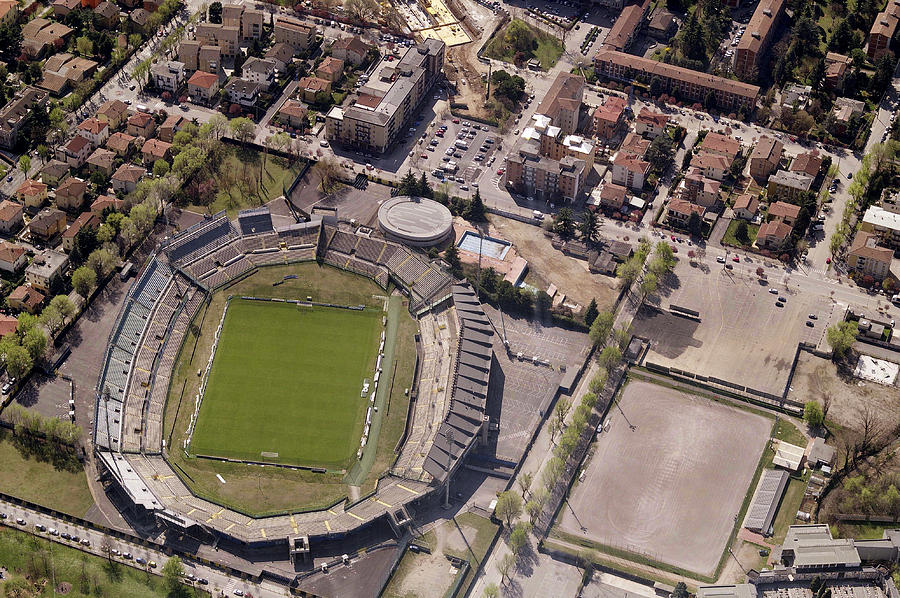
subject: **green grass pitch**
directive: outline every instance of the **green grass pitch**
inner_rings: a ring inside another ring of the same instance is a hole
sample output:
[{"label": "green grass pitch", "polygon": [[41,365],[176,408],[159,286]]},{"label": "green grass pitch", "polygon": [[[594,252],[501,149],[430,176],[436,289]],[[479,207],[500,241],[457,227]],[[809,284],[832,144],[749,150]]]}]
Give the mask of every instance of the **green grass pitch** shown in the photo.
[{"label": "green grass pitch", "polygon": [[[382,311],[370,308],[362,311],[320,307],[302,307],[294,304],[233,299],[229,305],[191,444],[191,452],[195,454],[337,469],[348,467],[358,449],[368,403],[360,394],[364,378],[372,379],[380,336]],[[275,459],[262,453],[279,453]]]}]

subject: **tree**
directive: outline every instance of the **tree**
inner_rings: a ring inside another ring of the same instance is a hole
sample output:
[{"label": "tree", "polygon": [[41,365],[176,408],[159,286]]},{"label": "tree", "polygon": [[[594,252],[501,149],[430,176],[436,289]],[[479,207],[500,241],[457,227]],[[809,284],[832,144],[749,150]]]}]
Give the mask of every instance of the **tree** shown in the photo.
[{"label": "tree", "polygon": [[153,164],[153,172],[154,176],[159,177],[163,177],[170,171],[170,167],[167,161],[163,159],[157,159]]},{"label": "tree", "polygon": [[408,196],[418,196],[418,183],[410,168],[405,176],[402,177],[397,188],[399,195]]},{"label": "tree", "polygon": [[184,573],[184,568],[181,559],[177,556],[171,556],[163,566],[161,572],[167,589],[170,594],[174,594],[180,590]]},{"label": "tree", "polygon": [[257,126],[249,119],[244,117],[240,117],[231,120],[228,125],[231,134],[234,138],[242,143],[246,143],[254,135]]},{"label": "tree", "polygon": [[589,335],[594,345],[599,346],[604,345],[614,325],[615,319],[615,314],[607,309],[597,315],[591,324]]},{"label": "tree", "polygon": [[653,140],[646,153],[645,160],[649,162],[654,173],[658,175],[663,173],[673,161],[674,151],[674,144],[671,138],[667,135],[662,135]]},{"label": "tree", "polygon": [[9,64],[15,64],[20,55],[23,37],[20,26],[15,23],[10,21],[0,27],[0,61]]},{"label": "tree", "polygon": [[210,23],[217,24],[222,24],[222,15],[223,7],[221,2],[216,1],[209,4],[209,19]]},{"label": "tree", "polygon": [[39,359],[45,352],[48,342],[47,336],[42,328],[38,327],[32,327],[27,333],[23,335],[22,342],[22,346],[26,349],[33,360]]},{"label": "tree", "polygon": [[344,9],[353,17],[364,22],[372,22],[378,17],[381,11],[379,3],[375,0],[344,0]]},{"label": "tree", "polygon": [[688,230],[692,236],[697,237],[702,236],[702,219],[698,213],[692,211],[689,217],[688,224]]},{"label": "tree", "polygon": [[18,161],[18,166],[25,176],[27,177],[31,167],[31,160],[29,156],[23,154]]},{"label": "tree", "polygon": [[79,55],[84,56],[92,56],[94,48],[91,39],[86,36],[76,38],[76,49]]},{"label": "tree", "polygon": [[574,215],[570,208],[562,208],[556,215],[554,218],[554,229],[557,234],[564,238],[570,238],[573,236],[575,229]]},{"label": "tree", "polygon": [[112,273],[116,266],[117,258],[107,247],[102,247],[92,252],[88,257],[87,265],[95,271],[98,280],[102,280]]},{"label": "tree", "polygon": [[31,369],[33,361],[28,351],[23,347],[19,345],[12,345],[7,350],[5,356],[5,361],[9,375],[14,378],[19,378]]},{"label": "tree", "polygon": [[586,210],[582,214],[579,222],[578,229],[583,240],[590,243],[597,241],[597,227],[598,219],[596,213],[590,210]]},{"label": "tree", "polygon": [[54,305],[48,305],[41,313],[39,319],[40,323],[47,328],[51,335],[54,335],[64,323],[64,317]]},{"label": "tree", "polygon": [[516,561],[516,557],[511,553],[506,553],[500,560],[497,565],[497,569],[501,574],[501,583],[505,583],[504,580],[509,578],[509,574]]},{"label": "tree", "polygon": [[475,193],[468,205],[466,211],[465,218],[471,222],[482,222],[486,220],[485,213],[486,215],[486,209],[480,194],[480,190],[476,188]]},{"label": "tree", "polygon": [[63,295],[56,295],[51,300],[49,306],[55,309],[65,318],[71,318],[75,313],[75,307],[67,296]]},{"label": "tree", "polygon": [[643,262],[635,256],[633,256],[616,267],[616,276],[620,279],[623,286],[626,287],[630,287],[640,274],[643,267]]},{"label": "tree", "polygon": [[444,253],[444,260],[449,266],[451,274],[457,277],[461,276],[461,261],[459,255],[458,249],[455,243],[450,243]]},{"label": "tree", "polygon": [[522,500],[520,496],[513,491],[509,490],[501,493],[498,497],[495,509],[495,514],[500,518],[505,520],[507,527],[511,527],[512,520],[516,519],[522,513]]},{"label": "tree", "polygon": [[526,503],[524,508],[529,517],[530,522],[534,525],[542,512],[543,506],[537,501],[533,499],[526,502]]},{"label": "tree", "polygon": [[743,244],[749,243],[749,231],[747,222],[742,219],[738,221],[738,224],[735,231],[735,238]]},{"label": "tree", "polygon": [[533,479],[533,473],[529,472],[522,472],[517,478],[517,482],[521,491],[523,497],[525,497],[532,483]]},{"label": "tree", "polygon": [[554,415],[559,425],[560,429],[564,428],[565,419],[571,408],[571,401],[564,398],[560,397],[554,407]]},{"label": "tree", "polygon": [[611,345],[604,348],[597,357],[598,364],[608,372],[612,372],[619,364],[622,358],[622,353],[618,346]]},{"label": "tree", "polygon": [[678,582],[676,585],[672,594],[672,598],[689,598],[689,593],[686,586],[685,582]]},{"label": "tree", "polygon": [[659,278],[657,274],[651,271],[646,273],[640,284],[640,288],[639,288],[642,298],[655,294],[657,292],[659,283]]},{"label": "tree", "polygon": [[75,291],[84,298],[87,298],[96,286],[97,278],[96,272],[91,268],[87,266],[81,266],[74,271],[72,277],[72,284]]},{"label": "tree", "polygon": [[515,526],[510,534],[508,543],[511,551],[514,555],[518,556],[527,543],[528,530],[529,524],[525,522],[518,522]]},{"label": "tree", "polygon": [[812,428],[820,427],[824,422],[824,416],[822,408],[816,400],[810,400],[805,403],[803,417],[804,421]]},{"label": "tree", "polygon": [[590,328],[599,314],[597,303],[595,298],[592,298],[591,302],[590,302],[585,311],[584,318],[585,324]]},{"label": "tree", "polygon": [[484,592],[484,598],[499,598],[499,589],[497,585],[492,582],[485,587]]},{"label": "tree", "polygon": [[321,188],[324,193],[331,193],[339,182],[340,172],[340,167],[336,160],[329,157],[324,157],[316,162],[313,170],[320,179]]},{"label": "tree", "polygon": [[840,322],[836,325],[828,328],[826,334],[826,339],[832,350],[835,357],[840,358],[847,352],[856,340],[858,330],[858,326],[857,322],[848,322]]}]

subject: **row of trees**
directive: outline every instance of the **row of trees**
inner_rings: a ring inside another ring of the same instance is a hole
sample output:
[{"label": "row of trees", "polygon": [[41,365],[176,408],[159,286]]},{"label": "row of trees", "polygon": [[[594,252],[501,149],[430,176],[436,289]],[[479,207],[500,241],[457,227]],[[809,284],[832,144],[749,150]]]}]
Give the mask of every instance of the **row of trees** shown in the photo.
[{"label": "row of trees", "polygon": [[27,374],[46,351],[49,343],[48,334],[51,338],[61,329],[65,322],[75,316],[76,308],[66,295],[56,295],[47,305],[37,317],[24,311],[19,315],[16,332],[5,336],[0,341],[0,359],[5,365],[10,376],[17,379]]}]

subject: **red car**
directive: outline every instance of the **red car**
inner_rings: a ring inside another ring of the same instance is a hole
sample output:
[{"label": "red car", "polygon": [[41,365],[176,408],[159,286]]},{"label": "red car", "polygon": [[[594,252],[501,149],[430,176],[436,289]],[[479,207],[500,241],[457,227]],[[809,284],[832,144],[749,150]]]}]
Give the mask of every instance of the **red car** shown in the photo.
[{"label": "red car", "polygon": [[504,169],[501,168],[496,171],[497,175],[503,175],[504,173]]},{"label": "red car", "polygon": [[423,152],[420,157],[424,159],[427,159],[428,158],[428,154],[424,154]]},{"label": "red car", "polygon": [[732,259],[732,261],[736,262],[740,262],[740,260],[739,256],[734,256]]},{"label": "red car", "polygon": [[456,118],[451,121],[455,124],[459,124],[460,122],[460,120]]}]

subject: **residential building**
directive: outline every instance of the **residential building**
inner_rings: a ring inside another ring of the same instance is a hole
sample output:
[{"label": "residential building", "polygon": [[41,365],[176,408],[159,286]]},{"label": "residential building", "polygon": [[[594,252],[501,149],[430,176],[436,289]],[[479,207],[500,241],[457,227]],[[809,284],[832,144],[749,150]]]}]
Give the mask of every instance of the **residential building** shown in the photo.
[{"label": "residential building", "polygon": [[881,56],[891,51],[890,46],[892,40],[897,30],[898,22],[900,22],[900,0],[888,0],[887,4],[884,10],[877,14],[870,31],[867,42],[866,51],[867,55],[872,62],[876,62]]},{"label": "residential building", "polygon": [[63,181],[57,188],[55,192],[55,201],[57,208],[72,212],[79,212],[83,206],[85,195],[88,186],[86,181],[74,176],[70,176]]},{"label": "residential building", "polygon": [[701,219],[706,211],[704,207],[679,198],[674,198],[669,201],[667,209],[667,221],[670,225],[681,228],[687,228],[689,224],[692,214],[697,214]]},{"label": "residential building", "polygon": [[33,208],[40,208],[47,199],[48,188],[47,184],[30,179],[26,179],[16,192],[16,198],[23,203],[26,207]]},{"label": "residential building", "polygon": [[627,204],[627,188],[613,183],[609,183],[602,186],[599,191],[599,206],[606,211],[621,211]]},{"label": "residential building", "polygon": [[77,85],[94,74],[98,66],[97,62],[86,58],[74,56],[68,53],[63,52],[55,54],[46,60],[44,64],[42,78],[37,85],[56,96],[61,96],[68,92],[69,88]]},{"label": "residential building", "polygon": [[171,156],[171,150],[172,144],[158,139],[150,139],[144,142],[142,149],[142,159],[144,164],[148,166],[152,166],[156,160],[168,160]]},{"label": "residential building", "polygon": [[117,155],[115,152],[104,148],[97,148],[87,159],[86,164],[90,172],[100,172],[109,177],[113,172]]},{"label": "residential building", "polygon": [[810,191],[814,180],[813,177],[801,172],[797,172],[781,170],[770,176],[768,183],[767,190],[770,201],[776,199],[795,200],[799,198],[802,193]]},{"label": "residential building", "polygon": [[57,148],[56,153],[57,158],[65,162],[71,167],[77,169],[83,165],[90,154],[92,150],[91,142],[85,137],[79,134],[70,139],[67,143]]},{"label": "residential building", "polygon": [[37,254],[32,262],[26,269],[26,282],[41,292],[49,294],[57,281],[61,280],[69,264],[68,256],[63,253],[48,249],[46,249]]},{"label": "residential building", "polygon": [[654,139],[665,134],[668,123],[668,116],[664,114],[651,111],[643,107],[635,119],[634,127],[635,132],[642,136]]},{"label": "residential building", "polygon": [[758,69],[771,44],[774,39],[785,8],[785,0],[760,0],[735,51],[734,68],[735,74],[742,79],[753,80],[758,76]]},{"label": "residential building", "polygon": [[0,271],[10,274],[16,274],[28,264],[27,250],[20,245],[4,241],[0,241]]},{"label": "residential building", "polygon": [[541,154],[555,160],[561,160],[564,156],[569,156],[577,160],[583,160],[588,171],[593,168],[596,150],[594,143],[580,135],[567,135],[558,127],[552,124],[551,119],[541,114],[534,114],[533,123],[522,132],[521,138],[532,142],[536,144]]},{"label": "residential building", "polygon": [[435,39],[427,39],[421,43],[408,49],[396,68],[397,75],[391,82],[388,90],[363,87],[355,103],[348,108],[334,107],[326,115],[326,136],[329,141],[365,152],[383,153],[393,146],[407,131],[407,127],[423,100],[427,97],[435,82],[440,79],[444,61],[445,43]]},{"label": "residential building", "polygon": [[178,114],[172,114],[167,117],[164,122],[160,125],[158,133],[158,139],[167,143],[173,143],[175,134],[183,129],[188,122],[184,117]]},{"label": "residential building", "polygon": [[317,30],[316,26],[294,18],[285,16],[279,16],[274,25],[274,41],[277,43],[285,43],[294,48],[295,53],[309,49],[315,40]]},{"label": "residential building", "polygon": [[90,212],[102,217],[105,210],[110,209],[116,211],[121,211],[124,206],[124,201],[114,196],[106,195],[100,195],[92,203],[90,207]]},{"label": "residential building", "polygon": [[343,77],[344,62],[337,58],[329,56],[324,59],[316,70],[316,77],[330,81],[333,83],[338,81]]},{"label": "residential building", "polygon": [[120,166],[113,175],[111,179],[113,189],[117,192],[131,193],[136,187],[141,178],[147,173],[147,169],[126,163]]},{"label": "residential building", "polygon": [[725,156],[720,154],[707,151],[701,151],[694,154],[690,162],[690,167],[695,168],[705,177],[719,181],[723,181],[730,168],[733,161]]},{"label": "residential building", "polygon": [[625,152],[630,154],[637,158],[642,159],[644,158],[652,142],[633,132],[629,132],[625,137],[620,148],[620,152]]},{"label": "residential building", "polygon": [[59,22],[53,22],[41,17],[37,17],[25,24],[21,29],[22,35],[21,49],[26,58],[30,60],[36,60],[42,58],[47,52],[52,53],[64,47],[73,30]]},{"label": "residential building", "polygon": [[0,147],[7,149],[13,149],[19,143],[18,135],[27,115],[35,104],[45,106],[49,97],[48,92],[32,87],[25,87],[14,95],[0,110]]},{"label": "residential building", "polygon": [[758,197],[752,194],[746,193],[736,197],[733,207],[734,217],[749,221],[755,221],[759,208],[759,202]]},{"label": "residential building", "polygon": [[0,203],[0,233],[7,235],[11,235],[23,227],[24,223],[23,214],[23,209],[22,205],[16,202],[8,200],[2,200]]},{"label": "residential building", "polygon": [[685,177],[682,198],[693,203],[700,205],[708,209],[714,207],[719,201],[721,185],[720,181],[703,176],[701,172],[695,168],[691,168]]},{"label": "residential building", "polygon": [[42,182],[48,185],[57,185],[69,172],[69,165],[65,162],[58,159],[52,159],[45,165],[41,171],[41,182]]},{"label": "residential building", "polygon": [[276,43],[266,51],[264,56],[268,60],[275,62],[276,71],[280,73],[285,73],[287,68],[293,61],[293,48],[289,45],[285,43]]},{"label": "residential building", "polygon": [[760,248],[778,251],[783,250],[789,247],[791,234],[793,231],[792,227],[782,222],[776,220],[763,223],[760,227],[757,234],[756,243]]},{"label": "residential building", "polygon": [[198,59],[201,42],[195,39],[190,40],[184,40],[180,42],[178,50],[178,60],[184,64],[186,72],[196,71],[199,67]]},{"label": "residential building", "polygon": [[373,47],[363,42],[359,36],[352,36],[338,39],[331,45],[331,52],[333,56],[355,66],[359,66],[365,61],[368,53]]},{"label": "residential building", "polygon": [[301,98],[305,101],[311,103],[315,103],[317,94],[322,93],[330,93],[332,85],[329,80],[308,76],[300,79],[298,89]]},{"label": "residential building", "polygon": [[835,100],[832,111],[835,119],[837,133],[843,133],[850,124],[852,119],[862,115],[865,109],[865,103],[861,101],[840,97]]},{"label": "residential building", "polygon": [[221,20],[223,25],[236,27],[240,27],[241,21],[241,16],[244,10],[244,6],[241,4],[231,4],[223,3],[222,8]]},{"label": "residential building", "polygon": [[564,133],[574,134],[578,128],[579,114],[584,94],[585,80],[581,76],[560,72],[556,77],[553,83],[542,101],[534,113],[549,117],[555,126],[559,127]]},{"label": "residential building", "polygon": [[166,61],[154,64],[151,68],[151,75],[155,87],[163,92],[167,91],[175,95],[184,83],[185,79],[185,67],[183,63],[176,61]]},{"label": "residential building", "polygon": [[700,150],[704,152],[708,152],[724,156],[731,162],[741,154],[742,148],[740,142],[733,138],[719,133],[709,132],[705,137],[701,145]]},{"label": "residential building", "polygon": [[259,83],[254,82],[239,78],[233,78],[225,85],[225,90],[229,101],[246,107],[254,107],[258,101],[258,97],[261,87]]},{"label": "residential building", "polygon": [[246,80],[257,83],[264,89],[268,89],[274,85],[276,67],[275,62],[267,59],[261,59],[254,57],[249,57],[242,66],[242,73],[241,77]]},{"label": "residential building", "polygon": [[188,94],[191,102],[207,105],[211,105],[217,100],[217,96],[219,89],[219,79],[217,74],[197,70],[188,81]]},{"label": "residential building", "polygon": [[69,254],[74,247],[76,237],[80,231],[89,228],[98,229],[101,223],[100,219],[97,215],[91,212],[82,212],[75,220],[62,234],[62,250]]},{"label": "residential building", "polygon": [[98,22],[104,29],[114,29],[119,24],[120,12],[116,5],[105,0],[100,2],[94,10]]},{"label": "residential building", "polygon": [[805,85],[800,85],[796,83],[788,83],[782,90],[781,98],[782,100],[782,107],[786,109],[805,109],[809,104],[812,92],[811,86]]},{"label": "residential building", "polygon": [[782,142],[769,136],[762,135],[754,146],[749,159],[750,175],[758,181],[765,181],[773,171],[777,169],[781,159],[784,147]]},{"label": "residential building", "polygon": [[122,132],[117,132],[112,134],[105,144],[106,148],[113,151],[120,157],[127,158],[133,150],[136,137],[127,134]]},{"label": "residential building", "polygon": [[276,115],[279,122],[286,126],[297,129],[305,129],[308,125],[308,110],[304,104],[298,101],[289,99],[281,106]]},{"label": "residential building", "polygon": [[239,47],[240,28],[233,26],[226,26],[222,24],[200,23],[196,26],[195,39],[200,42],[202,46],[217,46],[220,50],[222,58],[232,60],[236,57]]},{"label": "residential building", "polygon": [[848,56],[832,52],[827,52],[825,58],[825,88],[839,93],[843,92],[847,74],[850,72],[851,60]]},{"label": "residential building", "polygon": [[210,45],[203,45],[199,40],[184,40],[179,47],[179,61],[185,64],[185,72],[193,72],[198,70],[210,73],[218,74],[222,66],[222,52],[219,46],[214,44]]},{"label": "residential building", "polygon": [[111,132],[108,122],[99,119],[95,117],[91,117],[81,122],[77,128],[77,134],[87,139],[91,143],[91,147],[95,148],[103,145],[108,138]]},{"label": "residential building", "polygon": [[536,144],[526,143],[506,158],[506,171],[504,175],[507,185],[519,193],[531,197],[547,200],[560,199],[574,202],[584,185],[585,162],[567,156],[560,160],[556,160],[541,155]]},{"label": "residential building", "polygon": [[15,0],[2,0],[0,3],[0,26],[15,23],[19,15],[18,4]]},{"label": "residential building", "polygon": [[603,103],[596,108],[592,116],[592,131],[595,136],[602,140],[608,140],[615,136],[624,128],[625,120],[625,110],[627,106],[627,101],[623,98],[613,95],[608,95]]},{"label": "residential building", "polygon": [[615,21],[601,47],[607,49],[623,52],[628,50],[639,32],[649,13],[651,0],[638,0],[634,4],[624,7],[619,16]]},{"label": "residential building", "polygon": [[782,201],[777,201],[770,204],[768,211],[768,219],[771,221],[778,221],[793,227],[800,213],[800,206]]},{"label": "residential building", "polygon": [[650,163],[638,158],[627,152],[620,151],[613,157],[612,164],[612,183],[639,191],[642,189],[650,170]]},{"label": "residential building", "polygon": [[673,65],[612,50],[601,49],[594,57],[594,66],[597,74],[603,78],[616,81],[631,83],[637,79],[648,81],[653,77],[657,77],[663,86],[664,92],[683,101],[696,102],[704,102],[709,92],[713,92],[715,99],[715,107],[721,110],[743,111],[749,113],[753,111],[760,87]]},{"label": "residential building", "polygon": [[[131,11],[128,18],[128,27],[129,31],[139,33],[147,33],[148,28],[150,13],[143,8],[138,8]],[[135,0],[124,0],[128,2],[132,2]]]},{"label": "residential building", "polygon": [[14,316],[4,314],[0,314],[0,339],[16,333],[18,326],[18,319]]},{"label": "residential building", "polygon": [[823,163],[823,159],[815,149],[811,151],[800,154],[792,160],[789,170],[795,172],[806,174],[814,179],[818,175]]},{"label": "residential building", "polygon": [[653,13],[647,26],[647,31],[650,36],[662,42],[666,42],[674,35],[677,30],[677,22],[674,15],[660,5]]},{"label": "residential building", "polygon": [[7,298],[7,304],[13,309],[20,311],[25,311],[32,314],[37,314],[46,297],[39,291],[28,285],[21,285],[12,291],[12,292]]},{"label": "residential building", "polygon": [[129,113],[128,106],[123,102],[119,100],[110,100],[101,105],[97,112],[97,118],[102,121],[106,122],[111,129],[117,129],[127,118]]},{"label": "residential building", "polygon": [[[66,16],[73,10],[80,7],[80,0],[55,0],[51,5],[53,9],[54,16],[61,18]],[[6,0],[6,2],[11,2],[11,0]]]},{"label": "residential building", "polygon": [[879,206],[871,206],[865,211],[861,226],[862,230],[876,234],[884,244],[894,248],[900,248],[900,213],[891,211]]},{"label": "residential building", "polygon": [[144,112],[137,112],[129,117],[127,121],[126,131],[129,136],[138,137],[150,138],[156,130],[156,123],[152,115]]},{"label": "residential building", "polygon": [[65,213],[57,209],[51,208],[46,208],[37,214],[29,223],[27,228],[30,236],[34,239],[46,242],[55,236],[55,235],[64,231],[66,227],[66,217]]},{"label": "residential building", "polygon": [[890,248],[878,246],[878,235],[861,229],[856,235],[847,255],[847,263],[849,267],[860,274],[870,276],[879,281],[889,276],[894,252]]}]

